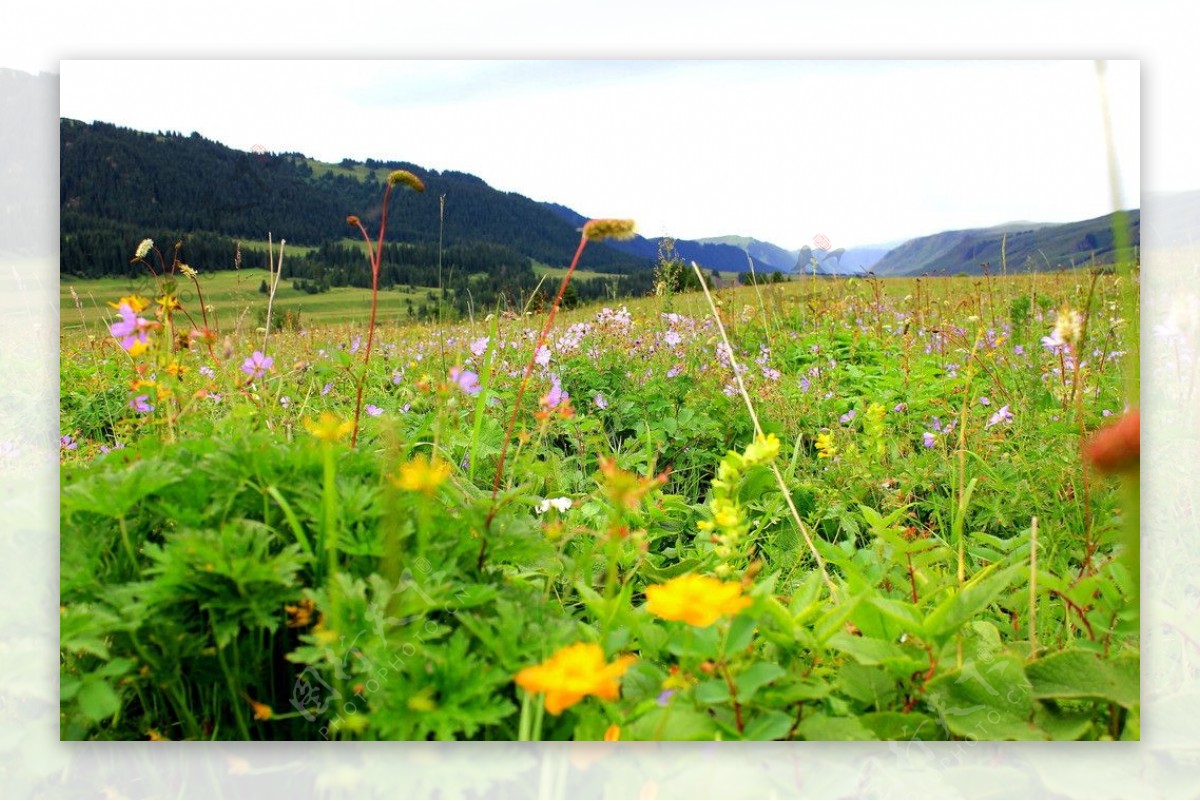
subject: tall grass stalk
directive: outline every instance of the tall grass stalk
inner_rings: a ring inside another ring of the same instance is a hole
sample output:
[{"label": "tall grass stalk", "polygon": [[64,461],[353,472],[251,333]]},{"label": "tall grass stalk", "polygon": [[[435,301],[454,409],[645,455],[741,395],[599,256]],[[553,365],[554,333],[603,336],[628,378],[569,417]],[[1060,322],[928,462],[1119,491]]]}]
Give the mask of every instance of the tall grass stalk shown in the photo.
[{"label": "tall grass stalk", "polygon": [[[726,349],[738,388],[752,421],[757,437],[766,437],[741,376],[733,349],[717,310],[715,302],[697,262],[692,261],[692,266],[697,276]],[[771,469],[781,493],[786,501],[792,518],[803,537],[829,591],[831,602],[838,603],[838,592],[836,586],[830,578],[824,562],[807,527],[801,518],[777,464],[771,461]]]},{"label": "tall grass stalk", "polygon": [[272,264],[274,259],[270,231],[268,237],[268,302],[264,327],[264,336],[262,350],[263,355],[267,353],[268,341],[271,324],[273,301],[276,294],[282,267],[285,239],[280,240],[277,266]]},{"label": "tall grass stalk", "polygon": [[353,214],[346,219],[349,225],[357,227],[365,240],[372,276],[371,310],[368,327],[368,335],[362,370],[356,382],[356,404],[351,441],[351,448],[356,447],[362,408],[362,397],[372,351],[377,315],[379,273],[386,230],[389,199],[394,185],[403,184],[418,192],[423,192],[426,186],[418,177],[405,170],[396,170],[388,175],[384,194],[377,242],[373,245],[370,236],[358,217]]}]

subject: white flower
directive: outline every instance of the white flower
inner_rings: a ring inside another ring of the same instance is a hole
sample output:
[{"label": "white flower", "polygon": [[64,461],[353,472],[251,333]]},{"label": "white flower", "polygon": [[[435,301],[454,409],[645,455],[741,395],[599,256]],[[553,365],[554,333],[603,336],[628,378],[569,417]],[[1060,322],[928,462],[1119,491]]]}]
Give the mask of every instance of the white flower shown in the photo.
[{"label": "white flower", "polygon": [[153,246],[153,239],[147,238],[141,241],[135,252],[135,258],[139,259],[144,258],[149,252]]},{"label": "white flower", "polygon": [[560,497],[556,498],[548,498],[543,500],[537,505],[536,510],[537,514],[544,514],[552,508],[556,509],[559,513],[565,513],[572,507],[572,500],[567,497]]}]

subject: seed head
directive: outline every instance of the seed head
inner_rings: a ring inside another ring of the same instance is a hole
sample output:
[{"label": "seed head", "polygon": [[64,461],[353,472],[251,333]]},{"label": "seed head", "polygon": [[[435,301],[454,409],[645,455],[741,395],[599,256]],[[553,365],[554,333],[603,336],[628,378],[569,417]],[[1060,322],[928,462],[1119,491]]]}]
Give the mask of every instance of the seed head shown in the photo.
[{"label": "seed head", "polygon": [[346,219],[348,225],[353,226],[358,226],[361,224],[359,218],[355,215],[349,215]]},{"label": "seed head", "polygon": [[193,279],[197,278],[197,272],[192,268],[188,265],[182,263],[179,267],[180,271],[186,276]]},{"label": "seed head", "polygon": [[399,184],[403,184],[418,192],[423,192],[425,189],[425,185],[417,176],[410,172],[405,170],[395,170],[388,175],[387,181],[390,187]]},{"label": "seed head", "polygon": [[147,238],[141,241],[135,252],[135,259],[142,259],[147,255],[153,246],[153,239]]},{"label": "seed head", "polygon": [[610,219],[588,220],[583,229],[584,236],[590,241],[601,241],[608,239],[627,240],[634,236],[636,226],[634,220]]}]

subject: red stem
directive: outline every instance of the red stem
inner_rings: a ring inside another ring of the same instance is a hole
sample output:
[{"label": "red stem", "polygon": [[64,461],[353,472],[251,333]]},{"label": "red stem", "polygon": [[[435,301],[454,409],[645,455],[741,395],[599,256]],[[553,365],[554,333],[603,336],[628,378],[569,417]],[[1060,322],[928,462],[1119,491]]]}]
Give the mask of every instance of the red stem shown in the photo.
[{"label": "red stem", "polygon": [[382,250],[386,227],[388,202],[393,184],[389,182],[385,191],[382,208],[382,214],[377,246],[372,251],[370,239],[361,221],[356,222],[366,240],[372,273],[372,292],[371,311],[368,330],[368,339],[364,359],[363,373],[357,383],[356,406],[351,446],[356,447],[362,404],[362,395],[372,349],[374,332],[376,323],[378,284]]},{"label": "red stem", "polygon": [[[542,330],[534,346],[532,355],[526,366],[518,391],[499,457],[493,484],[493,503],[497,497],[503,472],[507,450],[513,434],[522,399],[535,364],[537,355],[549,332],[564,294],[588,241],[586,235],[581,235],[580,243],[555,297]],[[494,504],[487,521],[489,525],[495,513]]]}]

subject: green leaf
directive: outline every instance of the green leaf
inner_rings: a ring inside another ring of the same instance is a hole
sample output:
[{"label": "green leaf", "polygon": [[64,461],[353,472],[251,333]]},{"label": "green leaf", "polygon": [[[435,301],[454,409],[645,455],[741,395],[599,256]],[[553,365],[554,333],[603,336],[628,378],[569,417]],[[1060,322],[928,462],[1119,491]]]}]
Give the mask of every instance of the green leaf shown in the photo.
[{"label": "green leaf", "polygon": [[937,740],[946,739],[943,731],[932,718],[916,712],[904,713],[892,711],[866,713],[858,716],[859,722],[872,731],[875,739],[888,741]]},{"label": "green leaf", "polygon": [[911,651],[896,643],[874,638],[854,636],[846,632],[838,632],[828,640],[827,645],[850,656],[860,665],[884,665],[901,674],[928,669],[929,664],[928,656],[919,651]]},{"label": "green leaf", "polygon": [[831,717],[823,713],[816,713],[803,719],[797,728],[797,734],[807,741],[871,741],[876,739],[875,734],[864,726],[856,717]]},{"label": "green leaf", "polygon": [[737,698],[740,703],[747,703],[762,688],[786,674],[785,670],[777,664],[766,662],[756,662],[734,677],[737,690]]},{"label": "green leaf", "polygon": [[925,621],[925,628],[930,637],[945,641],[996,599],[1008,586],[1024,566],[1013,565],[1001,570],[985,570],[964,585],[961,589],[953,590],[951,595],[929,614]]},{"label": "green leaf", "polygon": [[99,471],[83,479],[63,487],[61,493],[61,510],[64,515],[74,512],[91,512],[102,516],[116,518],[124,515],[140,501],[181,480],[185,477],[180,466],[154,459],[137,460],[123,469]]},{"label": "green leaf", "polygon": [[838,686],[846,696],[876,709],[885,709],[888,703],[897,693],[896,679],[882,666],[868,666],[852,663],[844,664],[838,674]]},{"label": "green leaf", "polygon": [[1094,715],[1090,709],[1072,710],[1064,710],[1041,704],[1035,715],[1035,723],[1049,735],[1051,739],[1058,741],[1075,741],[1085,736],[1091,727]]},{"label": "green leaf", "polygon": [[939,713],[948,729],[955,735],[977,740],[1045,740],[1048,736],[1033,724],[1034,702],[1029,681],[1018,658],[1011,654],[1001,654],[988,661],[981,659],[966,659],[962,667],[937,676],[928,684],[928,700]]},{"label": "green leaf", "polygon": [[845,624],[854,613],[858,605],[864,599],[864,594],[860,594],[841,603],[821,616],[814,625],[814,635],[818,641],[823,644],[828,641],[831,636],[842,629]]},{"label": "green leaf", "polygon": [[752,638],[757,622],[753,617],[745,616],[738,616],[731,623],[725,645],[725,653],[732,655],[744,650],[748,647]]},{"label": "green leaf", "polygon": [[794,722],[792,717],[777,710],[771,710],[752,719],[746,726],[742,733],[743,739],[753,741],[769,741],[782,739],[787,736]]},{"label": "green leaf", "polygon": [[93,722],[98,722],[115,714],[120,707],[120,698],[108,682],[101,680],[84,681],[75,698],[83,715]]},{"label": "green leaf", "polygon": [[623,738],[642,741],[696,741],[713,740],[718,731],[717,723],[707,714],[675,704],[671,704],[666,707],[658,707],[624,727]]},{"label": "green leaf", "polygon": [[1029,678],[1034,698],[1045,699],[1095,698],[1114,703],[1126,708],[1132,708],[1140,704],[1140,659],[1138,654],[1123,654],[1107,659],[1077,649],[1070,649],[1035,660],[1027,665],[1025,671]]},{"label": "green leaf", "polygon": [[701,704],[710,705],[728,702],[731,698],[727,682],[723,679],[714,679],[703,682],[696,686],[693,692],[694,699]]}]

